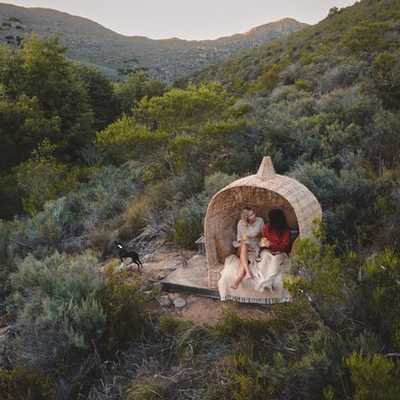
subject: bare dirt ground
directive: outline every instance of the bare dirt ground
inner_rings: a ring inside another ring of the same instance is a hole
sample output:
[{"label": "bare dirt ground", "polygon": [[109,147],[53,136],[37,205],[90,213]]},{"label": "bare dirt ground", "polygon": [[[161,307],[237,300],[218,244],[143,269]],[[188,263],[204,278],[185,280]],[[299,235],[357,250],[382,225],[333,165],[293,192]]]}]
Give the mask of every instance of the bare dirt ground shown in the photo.
[{"label": "bare dirt ground", "polygon": [[[223,302],[217,299],[199,296],[194,294],[161,292],[151,303],[150,307],[152,314],[160,316],[165,315],[170,315],[189,319],[199,325],[210,325],[216,323],[222,318],[224,310],[235,310],[235,312],[244,317],[265,317],[272,314],[271,306],[251,304],[234,303],[229,301]],[[163,250],[156,253],[150,261],[143,260],[144,266],[142,275],[146,281],[154,282],[155,286],[167,275],[196,254],[196,252],[186,251]],[[179,302],[186,304],[179,308]],[[176,299],[183,299],[184,301]]]}]

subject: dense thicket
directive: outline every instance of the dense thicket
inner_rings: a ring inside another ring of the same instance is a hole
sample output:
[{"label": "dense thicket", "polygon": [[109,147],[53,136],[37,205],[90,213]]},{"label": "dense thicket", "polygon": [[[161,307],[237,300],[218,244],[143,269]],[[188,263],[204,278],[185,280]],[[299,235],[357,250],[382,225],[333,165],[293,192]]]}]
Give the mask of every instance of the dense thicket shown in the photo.
[{"label": "dense thicket", "polygon": [[[90,66],[80,66],[67,60],[57,38],[42,42],[35,35],[16,49],[0,46],[0,165],[2,216],[10,217],[17,208],[7,206],[12,198],[20,200],[23,210],[10,222],[0,221],[0,280],[1,322],[8,333],[0,341],[6,359],[0,369],[0,389],[7,398],[75,398],[79,395],[92,399],[207,398],[246,399],[285,398],[394,398],[398,392],[399,316],[400,159],[399,110],[400,87],[399,0],[363,1],[343,10],[333,9],[325,20],[285,39],[262,46],[229,62],[219,64],[195,76],[192,83],[172,88],[137,72],[124,82],[111,83]],[[317,197],[323,208],[323,225],[316,232],[317,239],[302,242],[291,266],[295,277],[286,282],[296,301],[274,308],[274,318],[242,320],[232,313],[213,328],[196,327],[189,321],[164,319],[155,326],[146,324],[146,303],[141,300],[146,287],[135,275],[130,281],[112,273],[116,263],[99,272],[99,261],[110,255],[110,243],[115,237],[132,242],[145,253],[170,243],[190,248],[203,231],[202,224],[208,202],[217,191],[239,177],[255,171],[264,154],[272,157],[277,173],[285,173],[305,184]]]},{"label": "dense thicket", "polygon": [[[85,168],[101,162],[101,156],[93,146],[96,131],[101,130],[131,108],[144,96],[160,95],[167,89],[167,85],[156,80],[150,80],[142,73],[134,74],[125,82],[114,83],[105,78],[98,70],[89,65],[81,65],[67,59],[66,52],[67,48],[61,45],[59,37],[43,40],[33,35],[16,48],[5,45],[0,46],[0,132],[2,144],[0,151],[0,217],[10,219],[16,213],[21,213],[21,198],[25,198],[24,208],[30,215],[42,209],[45,201],[54,199],[68,192],[76,181],[84,181],[86,174]],[[20,182],[14,169],[17,165],[21,176],[32,167],[48,171],[51,177],[44,191],[42,187],[27,187],[26,182]],[[54,179],[68,182],[57,188],[53,185]],[[69,175],[70,166],[80,167],[80,171],[75,170]],[[66,171],[58,177],[60,168]],[[47,145],[40,144],[47,139]],[[41,192],[40,196],[31,192]],[[49,156],[53,157],[50,163]]]}]

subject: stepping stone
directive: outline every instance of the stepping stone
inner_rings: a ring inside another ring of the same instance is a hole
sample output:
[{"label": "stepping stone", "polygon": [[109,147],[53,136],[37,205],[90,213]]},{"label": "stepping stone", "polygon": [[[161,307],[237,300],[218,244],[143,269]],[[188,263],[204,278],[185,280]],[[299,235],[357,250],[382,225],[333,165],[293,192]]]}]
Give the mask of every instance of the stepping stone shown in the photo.
[{"label": "stepping stone", "polygon": [[185,306],[186,305],[186,301],[182,298],[178,298],[174,300],[173,303],[176,308],[181,308]]}]

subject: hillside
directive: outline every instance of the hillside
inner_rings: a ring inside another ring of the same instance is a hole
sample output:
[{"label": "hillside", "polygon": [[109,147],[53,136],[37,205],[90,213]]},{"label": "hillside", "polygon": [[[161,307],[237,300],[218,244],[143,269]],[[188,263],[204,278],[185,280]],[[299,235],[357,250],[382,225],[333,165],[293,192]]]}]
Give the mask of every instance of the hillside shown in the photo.
[{"label": "hillside", "polygon": [[[356,3],[352,6],[345,9],[332,9],[327,17],[314,26],[308,26],[300,32],[294,33],[287,38],[264,44],[254,49],[249,50],[228,60],[217,63],[190,76],[187,80],[195,82],[220,81],[230,88],[242,94],[248,90],[252,83],[257,82],[261,75],[270,70],[281,71],[290,65],[310,65],[314,59],[332,56],[334,61],[337,55],[345,56],[349,54],[342,45],[345,35],[352,31],[353,27],[363,22],[380,23],[391,23],[392,42],[395,43],[400,23],[400,2],[396,0],[369,0]],[[361,31],[358,40],[370,43],[365,49],[373,52],[380,49],[372,45],[373,40],[379,43],[383,40],[390,40],[389,33],[384,37],[380,37],[378,30],[372,34],[366,30],[364,36]],[[394,45],[393,49],[399,45]]]},{"label": "hillside", "polygon": [[118,34],[90,20],[49,9],[39,8],[26,8],[0,3],[0,42],[15,44],[22,38],[29,36],[34,30],[42,39],[61,32],[63,43],[69,47],[69,58],[85,62],[90,62],[105,72],[108,77],[119,78],[118,70],[146,69],[150,76],[169,81],[209,65],[219,60],[228,58],[239,52],[253,47],[267,41],[282,37],[288,34],[301,29],[306,25],[291,19],[285,19],[260,26],[245,33],[217,39],[218,40],[188,41],[175,38],[160,40],[153,40],[145,37],[135,36],[129,37]]}]

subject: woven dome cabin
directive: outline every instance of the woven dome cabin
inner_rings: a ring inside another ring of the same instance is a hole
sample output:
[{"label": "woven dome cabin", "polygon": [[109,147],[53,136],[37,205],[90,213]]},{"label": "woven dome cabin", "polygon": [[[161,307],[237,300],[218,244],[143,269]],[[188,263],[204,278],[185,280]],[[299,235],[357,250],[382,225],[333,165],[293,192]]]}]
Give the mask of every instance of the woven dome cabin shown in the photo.
[{"label": "woven dome cabin", "polygon": [[236,252],[231,243],[236,239],[237,225],[244,207],[249,206],[255,210],[256,214],[266,222],[270,209],[283,209],[290,230],[299,232],[299,237],[304,237],[310,234],[314,219],[322,217],[321,206],[313,194],[302,184],[294,179],[282,175],[276,174],[270,157],[264,157],[257,173],[238,180],[227,186],[214,195],[208,206],[205,219],[205,244],[208,272],[208,282],[210,288],[216,288],[224,265],[225,258]]}]

